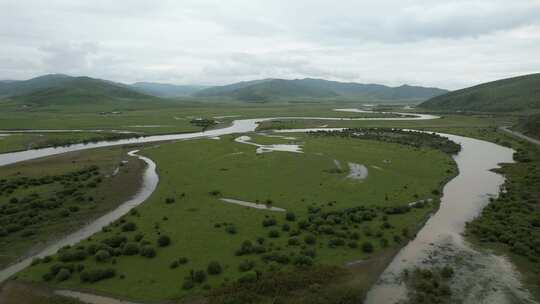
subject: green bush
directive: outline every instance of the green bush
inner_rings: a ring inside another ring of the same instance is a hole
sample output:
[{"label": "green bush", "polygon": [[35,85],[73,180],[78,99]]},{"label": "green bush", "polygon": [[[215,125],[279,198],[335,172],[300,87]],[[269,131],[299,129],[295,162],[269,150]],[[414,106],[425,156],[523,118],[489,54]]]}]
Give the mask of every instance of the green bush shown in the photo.
[{"label": "green bush", "polygon": [[271,238],[278,238],[280,235],[279,231],[275,230],[270,230],[268,236]]},{"label": "green bush", "polygon": [[97,262],[104,262],[108,261],[111,257],[110,253],[106,250],[100,250],[96,252],[95,257],[95,258]]},{"label": "green bush", "polygon": [[146,245],[142,247],[141,247],[140,251],[140,255],[144,257],[151,258],[152,258],[156,256],[156,252],[154,248],[150,246]]},{"label": "green bush", "polygon": [[370,253],[374,251],[374,247],[371,242],[367,241],[362,244],[362,251],[366,253]]},{"label": "green bush", "polygon": [[249,283],[254,282],[256,281],[258,277],[256,272],[254,271],[250,271],[246,273],[241,277],[238,280],[239,283]]},{"label": "green bush", "polygon": [[304,238],[304,242],[309,245],[312,245],[316,243],[316,237],[313,235],[306,235]]},{"label": "green bush", "polygon": [[239,265],[239,271],[244,272],[248,271],[254,268],[255,266],[255,262],[250,260],[243,260]]},{"label": "green bush", "polygon": [[287,212],[285,217],[287,221],[294,221],[296,220],[296,216],[295,214],[291,212]]},{"label": "green bush", "polygon": [[221,265],[217,262],[215,261],[213,261],[208,264],[207,269],[208,274],[213,275],[217,275],[221,274],[223,270]]},{"label": "green bush", "polygon": [[57,276],[56,274],[56,279],[61,282],[62,281],[68,280],[71,276],[71,271],[69,269],[63,268],[58,272]]},{"label": "green bush", "polygon": [[164,247],[168,246],[171,242],[171,240],[168,236],[164,235],[161,235],[158,239],[158,246],[160,247]]},{"label": "green bush", "polygon": [[122,254],[128,256],[137,255],[139,252],[139,245],[136,243],[126,243],[123,248],[122,250]]},{"label": "green bush", "polygon": [[122,225],[122,231],[127,232],[135,231],[137,228],[135,223],[131,222],[128,222]]},{"label": "green bush", "polygon": [[113,277],[116,275],[115,270],[110,268],[106,268],[108,269],[97,269],[89,270],[81,272],[80,277],[82,282],[89,282],[91,283],[99,281],[105,279]]}]

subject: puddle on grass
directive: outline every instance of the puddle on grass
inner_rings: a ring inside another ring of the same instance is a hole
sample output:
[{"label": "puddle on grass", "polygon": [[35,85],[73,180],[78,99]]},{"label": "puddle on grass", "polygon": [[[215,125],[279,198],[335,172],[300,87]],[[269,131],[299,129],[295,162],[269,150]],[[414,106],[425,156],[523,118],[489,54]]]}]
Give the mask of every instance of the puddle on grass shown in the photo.
[{"label": "puddle on grass", "polygon": [[242,136],[235,138],[235,142],[252,145],[257,147],[256,152],[258,154],[267,153],[276,151],[287,152],[299,153],[303,153],[301,149],[300,145],[294,144],[277,144],[263,145],[251,142],[251,137],[247,136]]},{"label": "puddle on grass", "polygon": [[366,166],[361,164],[353,163],[349,162],[348,164],[349,168],[349,173],[346,178],[358,180],[363,180],[367,178],[368,176],[368,170]]}]

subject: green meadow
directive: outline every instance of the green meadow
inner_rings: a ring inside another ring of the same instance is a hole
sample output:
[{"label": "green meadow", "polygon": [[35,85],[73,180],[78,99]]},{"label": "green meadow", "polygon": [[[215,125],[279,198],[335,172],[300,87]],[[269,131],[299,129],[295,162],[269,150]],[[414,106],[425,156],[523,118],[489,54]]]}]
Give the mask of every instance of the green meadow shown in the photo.
[{"label": "green meadow", "polygon": [[[203,139],[162,144],[145,148],[140,152],[156,162],[160,179],[158,187],[149,200],[99,233],[73,247],[62,250],[49,261],[40,261],[16,276],[22,281],[43,282],[53,287],[89,290],[122,298],[151,301],[178,299],[186,300],[208,295],[265,274],[279,271],[296,271],[320,265],[346,266],[386,256],[386,260],[412,237],[428,214],[436,209],[440,189],[447,179],[457,174],[455,165],[450,156],[437,150],[369,140],[335,137],[317,137],[304,134],[286,134],[295,140],[248,134],[255,143],[266,144],[294,142],[302,146],[303,153],[279,152],[257,154],[255,146],[234,142],[235,136],[225,136],[220,139]],[[353,277],[347,286],[363,293],[379,272],[358,274],[369,279]],[[286,209],[285,213],[225,203],[219,198],[229,198]],[[368,169],[368,177],[360,180],[348,178],[348,163],[362,164]],[[408,208],[408,203],[432,197],[432,202]]]}]

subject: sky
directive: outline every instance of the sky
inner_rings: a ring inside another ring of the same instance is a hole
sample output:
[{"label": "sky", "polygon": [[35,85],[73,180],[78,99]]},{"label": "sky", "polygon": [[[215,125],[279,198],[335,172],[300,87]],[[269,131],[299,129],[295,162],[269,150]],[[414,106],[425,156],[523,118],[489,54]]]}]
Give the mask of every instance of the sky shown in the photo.
[{"label": "sky", "polygon": [[142,81],[189,84],[221,85],[239,81],[266,78],[284,78],[289,79],[309,77],[352,82],[384,84],[394,86],[405,84],[457,89],[488,81],[530,73],[540,72],[540,0],[441,1],[437,0],[362,1],[336,0],[330,1],[308,0],[104,0],[0,0],[0,79],[26,79],[49,73],[61,73],[76,76],[83,75],[128,83]]}]

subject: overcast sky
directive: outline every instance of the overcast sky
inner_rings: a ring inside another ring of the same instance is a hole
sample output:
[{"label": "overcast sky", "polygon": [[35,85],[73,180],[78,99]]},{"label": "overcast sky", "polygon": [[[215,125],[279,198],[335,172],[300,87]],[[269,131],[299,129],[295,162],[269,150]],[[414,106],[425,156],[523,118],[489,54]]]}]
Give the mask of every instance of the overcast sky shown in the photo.
[{"label": "overcast sky", "polygon": [[456,1],[416,0],[379,1],[341,0],[326,1],[310,0],[173,0],[169,1],[117,0],[63,0],[0,0],[0,79],[25,79],[47,73],[63,73],[73,75],[84,75],[124,82],[153,81],[183,84],[221,84],[260,78],[296,78],[311,77],[367,83],[380,83],[390,85],[411,84],[455,89],[491,80],[540,71],[540,0],[516,0]]}]

